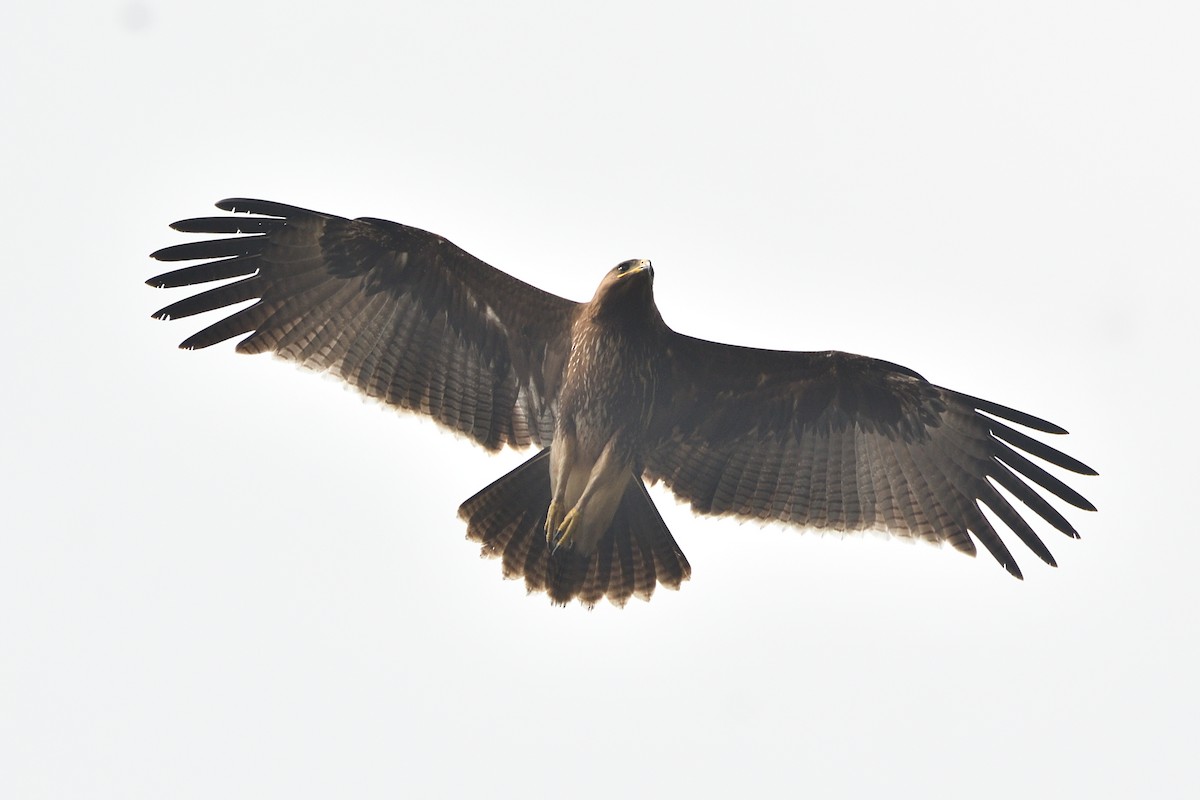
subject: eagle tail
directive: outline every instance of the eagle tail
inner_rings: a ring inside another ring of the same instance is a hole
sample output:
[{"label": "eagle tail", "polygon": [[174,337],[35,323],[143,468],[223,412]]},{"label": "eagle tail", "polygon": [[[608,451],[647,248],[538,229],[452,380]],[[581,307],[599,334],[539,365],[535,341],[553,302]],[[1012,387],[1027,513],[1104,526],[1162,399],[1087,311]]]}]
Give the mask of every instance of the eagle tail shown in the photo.
[{"label": "eagle tail", "polygon": [[632,595],[648,600],[658,583],[675,590],[690,576],[691,567],[664,523],[639,476],[632,474],[612,523],[591,554],[584,554],[575,549],[561,549],[552,555],[546,542],[545,527],[550,500],[549,449],[545,449],[459,506],[459,516],[468,523],[468,538],[480,542],[482,555],[501,559],[505,578],[524,578],[528,592],[546,591],[554,603],[564,605],[575,597],[590,608],[606,596],[616,606],[623,606]]}]

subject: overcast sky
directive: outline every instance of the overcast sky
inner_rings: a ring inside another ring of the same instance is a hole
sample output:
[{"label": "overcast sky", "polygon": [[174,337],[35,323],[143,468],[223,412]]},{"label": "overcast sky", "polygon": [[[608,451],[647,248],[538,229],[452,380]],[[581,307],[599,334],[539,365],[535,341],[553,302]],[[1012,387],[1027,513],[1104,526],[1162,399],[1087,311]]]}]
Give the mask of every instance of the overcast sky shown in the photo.
[{"label": "overcast sky", "polygon": [[[1196,271],[1200,263],[1200,35],[1194,3],[1024,2],[650,3],[261,2],[12,4],[0,26],[5,252],[0,324],[11,351],[1,401],[6,430],[0,461],[0,796],[18,798],[558,796],[1197,796],[1194,721],[1200,710],[1195,521]],[[850,350],[906,364],[936,383],[1041,415],[1072,431],[1052,443],[1100,470],[1100,478],[1069,478],[1101,512],[1066,511],[1082,541],[1039,527],[1061,566],[1051,569],[1010,539],[1027,580],[1015,581],[990,559],[873,536],[845,538],[694,517],[660,489],[653,495],[694,569],[689,583],[624,608],[555,608],[478,556],[455,513],[458,504],[525,456],[490,456],[428,423],[365,403],[335,382],[224,345],[188,354],[174,346],[207,321],[153,322],[149,313],[186,293],[149,289],[149,251],[187,239],[165,227],[229,196],[261,197],[339,214],[386,217],[436,231],[494,265],[567,298],[587,299],[608,267],[631,257],[654,259],[658,304],[668,325],[695,336],[776,348]]]}]

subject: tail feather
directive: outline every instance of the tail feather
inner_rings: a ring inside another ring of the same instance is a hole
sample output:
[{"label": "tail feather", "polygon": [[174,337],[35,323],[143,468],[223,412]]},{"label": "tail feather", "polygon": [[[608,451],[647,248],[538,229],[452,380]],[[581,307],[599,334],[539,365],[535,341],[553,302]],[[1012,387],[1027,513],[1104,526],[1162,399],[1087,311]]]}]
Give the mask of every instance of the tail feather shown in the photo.
[{"label": "tail feather", "polygon": [[523,574],[528,592],[548,591],[552,581],[549,575],[548,550],[545,544],[546,507],[544,503],[541,508],[529,511],[526,526],[526,540],[523,544],[525,554],[523,572],[510,577],[518,578]]},{"label": "tail feather", "polygon": [[644,555],[648,560],[647,572],[659,583],[672,589],[678,589],[683,581],[690,577],[691,569],[654,504],[641,480],[634,480],[626,491],[622,506],[628,526],[638,538]]},{"label": "tail feather", "polygon": [[623,606],[632,595],[648,600],[659,583],[676,590],[690,575],[690,567],[638,477],[632,475],[611,526],[592,553],[585,555],[574,549],[562,549],[551,555],[544,532],[550,497],[548,448],[461,504],[458,515],[468,522],[468,538],[481,543],[481,555],[501,558],[505,578],[524,577],[528,592],[545,591],[557,605],[577,598],[590,608],[606,596],[614,605]]},{"label": "tail feather", "polygon": [[654,589],[656,582],[653,560],[649,553],[643,552],[641,544],[636,536],[631,536],[630,541],[632,552],[632,558],[634,566],[633,580],[634,586],[634,595],[640,598],[648,600]]},{"label": "tail feather", "polygon": [[489,552],[493,557],[499,557],[503,555],[511,543],[514,536],[520,528],[518,519],[513,519],[500,527],[494,539],[483,544],[483,548]]},{"label": "tail feather", "polygon": [[552,555],[549,554],[549,548],[545,546],[543,559],[546,564],[546,590],[552,602],[558,605],[565,605],[574,598],[579,597],[587,578],[591,560],[595,557],[594,553],[589,556],[584,555],[573,549],[561,550]]},{"label": "tail feather", "polygon": [[537,513],[533,512],[526,512],[519,515],[517,519],[515,532],[507,548],[503,551],[502,558],[503,571],[506,578],[516,578],[529,574],[528,563],[531,558],[536,559],[537,555],[537,537],[535,533]]},{"label": "tail feather", "polygon": [[591,567],[579,594],[580,601],[586,605],[593,606],[603,598],[606,592],[610,592],[610,584],[614,554],[613,541],[606,539],[600,543],[591,561]]},{"label": "tail feather", "polygon": [[612,552],[612,560],[611,575],[607,592],[610,601],[622,608],[633,594],[634,590],[632,549],[628,537],[628,530],[623,527],[616,527],[602,540],[601,545],[607,542]]}]

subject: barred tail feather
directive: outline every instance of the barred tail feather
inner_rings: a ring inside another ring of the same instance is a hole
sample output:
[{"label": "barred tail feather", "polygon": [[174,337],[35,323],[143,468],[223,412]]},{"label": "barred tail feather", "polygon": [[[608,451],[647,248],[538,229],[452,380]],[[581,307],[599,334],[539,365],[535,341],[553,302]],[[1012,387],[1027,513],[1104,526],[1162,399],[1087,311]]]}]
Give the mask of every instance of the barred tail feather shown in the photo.
[{"label": "barred tail feather", "polygon": [[590,608],[606,596],[614,605],[623,606],[632,595],[648,601],[658,583],[674,590],[690,577],[691,567],[658,512],[639,477],[632,475],[611,525],[594,552],[585,555],[573,549],[560,550],[551,557],[544,531],[550,498],[549,452],[548,448],[461,504],[458,515],[468,523],[468,538],[481,543],[481,555],[501,559],[505,578],[524,578],[528,592],[546,591],[554,603],[564,605],[575,598]]}]

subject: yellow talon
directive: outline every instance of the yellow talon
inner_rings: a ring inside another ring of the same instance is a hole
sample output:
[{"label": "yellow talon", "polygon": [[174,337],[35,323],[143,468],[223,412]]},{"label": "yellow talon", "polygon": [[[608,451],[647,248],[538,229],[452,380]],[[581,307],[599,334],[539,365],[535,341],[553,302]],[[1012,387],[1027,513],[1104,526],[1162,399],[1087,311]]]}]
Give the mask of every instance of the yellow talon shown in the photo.
[{"label": "yellow talon", "polygon": [[577,526],[579,517],[576,508],[572,508],[565,516],[560,524],[552,536],[548,538],[548,543],[551,547],[552,554],[558,550],[558,548],[568,541]]},{"label": "yellow talon", "polygon": [[545,526],[545,531],[547,544],[552,546],[554,537],[562,522],[563,516],[562,509],[559,503],[552,500],[548,510]]}]

